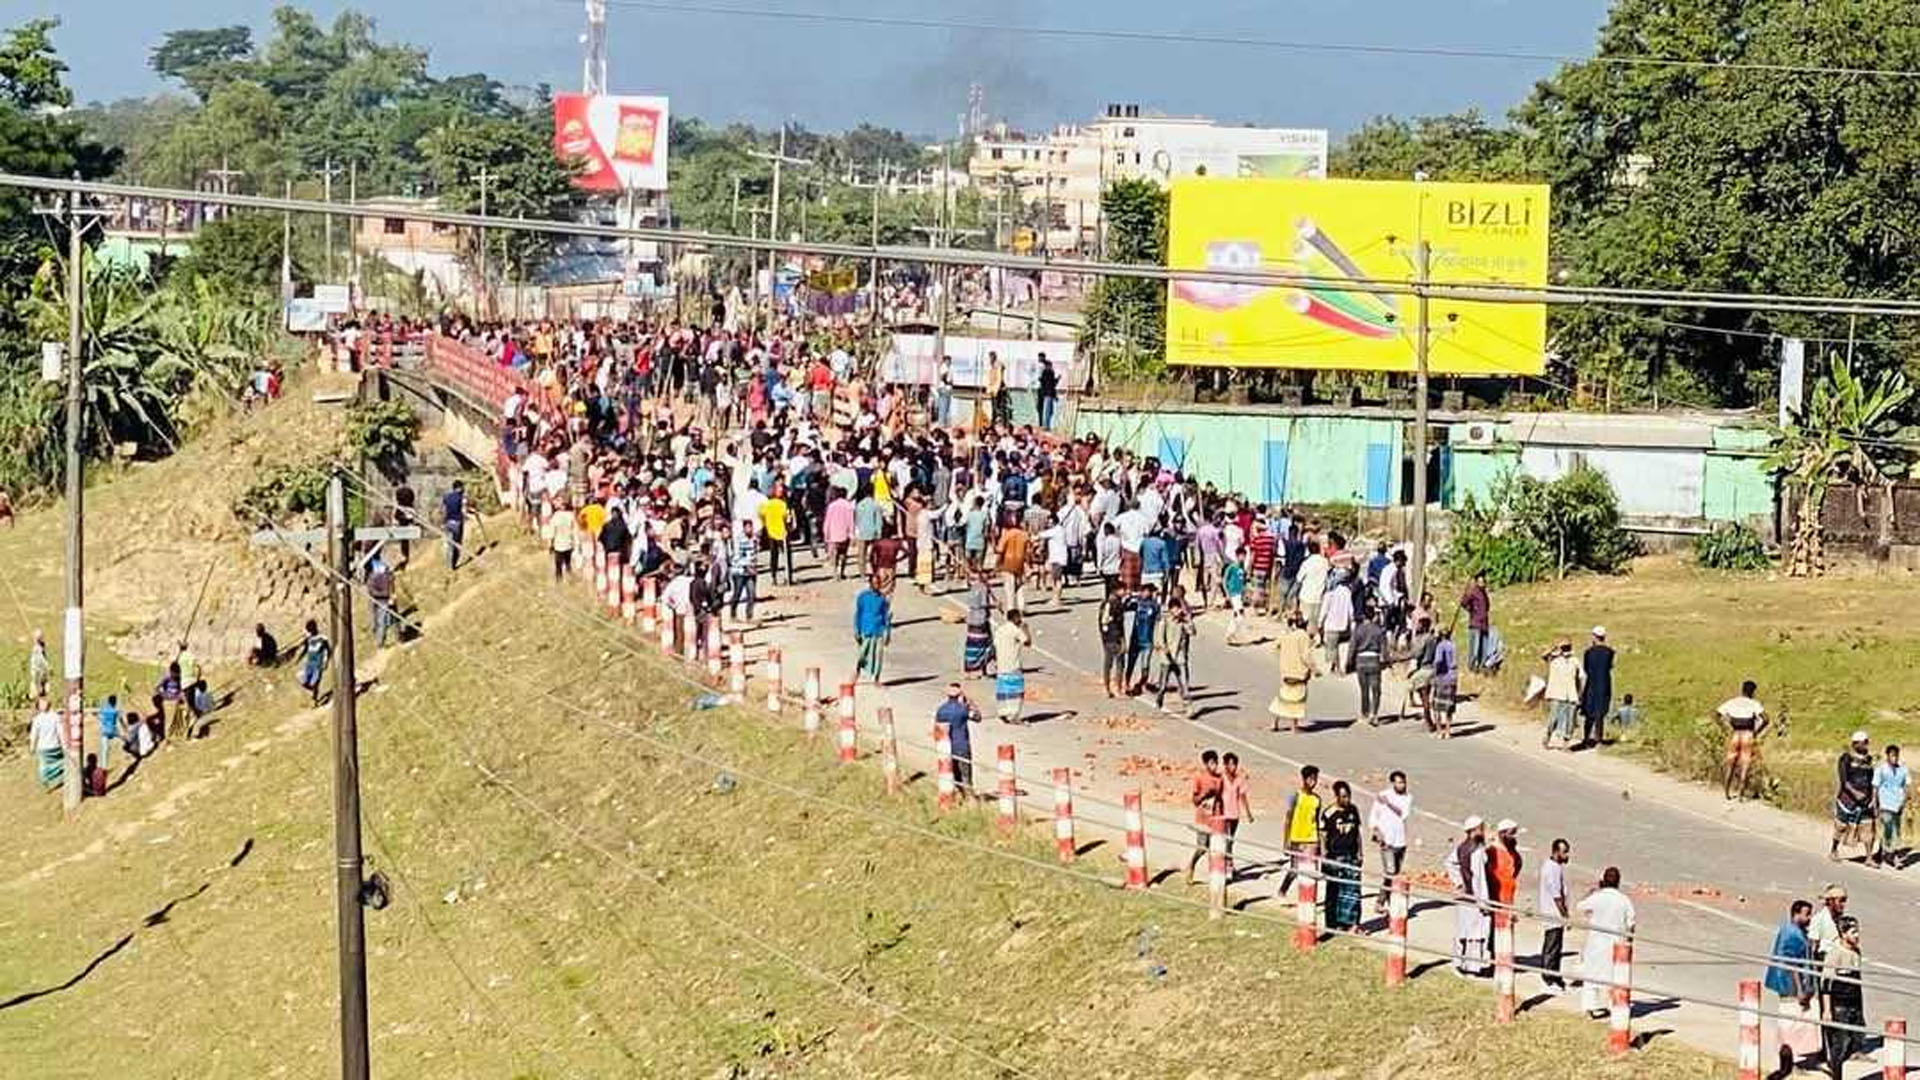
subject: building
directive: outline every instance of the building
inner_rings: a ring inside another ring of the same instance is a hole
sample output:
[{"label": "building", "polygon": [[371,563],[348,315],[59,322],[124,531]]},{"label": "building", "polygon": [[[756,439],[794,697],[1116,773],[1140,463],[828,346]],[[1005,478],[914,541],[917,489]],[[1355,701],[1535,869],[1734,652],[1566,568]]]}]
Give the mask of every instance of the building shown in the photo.
[{"label": "building", "polygon": [[388,214],[358,218],[353,239],[355,249],[363,255],[376,256],[407,274],[420,276],[430,297],[450,299],[465,295],[468,288],[467,272],[461,261],[458,231],[451,226],[414,219],[409,213],[439,211],[438,199],[390,196],[363,200],[362,207]]},{"label": "building", "polygon": [[1083,125],[1062,125],[1046,136],[1023,135],[1000,124],[979,135],[967,167],[974,184],[992,192],[997,187],[1026,204],[1045,203],[1049,208],[1048,250],[1086,252],[1098,249],[1100,196],[1114,180],[1146,177],[1165,183],[1177,178],[1198,175],[1325,177],[1329,137],[1325,130],[1222,125],[1211,118],[1168,116],[1143,111],[1137,104],[1112,104],[1099,119]]}]

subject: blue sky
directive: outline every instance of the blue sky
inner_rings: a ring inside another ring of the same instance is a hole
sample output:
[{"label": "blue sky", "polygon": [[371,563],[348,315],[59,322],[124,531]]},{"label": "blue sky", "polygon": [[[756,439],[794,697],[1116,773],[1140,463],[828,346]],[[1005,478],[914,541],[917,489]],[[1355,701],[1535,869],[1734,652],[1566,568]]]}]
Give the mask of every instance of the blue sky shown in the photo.
[{"label": "blue sky", "polygon": [[[610,12],[610,81],[616,91],[668,93],[678,114],[766,123],[786,117],[820,130],[868,120],[926,135],[951,131],[971,80],[987,86],[989,113],[1029,127],[1092,117],[1110,100],[1175,113],[1203,113],[1227,121],[1348,130],[1371,115],[1444,112],[1473,106],[1498,116],[1552,69],[1552,63],[1309,53],[1205,44],[1022,37],[1016,34],[824,24],[618,7]],[[1017,4],[1011,0],[848,2],[844,0],[688,0],[697,4],[867,14],[1000,24],[1065,26],[1356,43],[1586,54],[1606,13],[1606,0],[1386,0],[1304,3],[1287,0],[1217,0],[1201,5],[1125,0]],[[437,75],[482,70],[509,81],[574,88],[580,79],[581,0],[365,0],[356,4],[321,0],[303,5],[325,18],[350,5],[375,16],[383,36],[429,47]],[[147,51],[171,28],[239,23],[267,26],[273,0],[0,0],[0,23],[58,13],[64,21],[56,39],[84,101],[147,93],[161,86],[146,65]]]}]

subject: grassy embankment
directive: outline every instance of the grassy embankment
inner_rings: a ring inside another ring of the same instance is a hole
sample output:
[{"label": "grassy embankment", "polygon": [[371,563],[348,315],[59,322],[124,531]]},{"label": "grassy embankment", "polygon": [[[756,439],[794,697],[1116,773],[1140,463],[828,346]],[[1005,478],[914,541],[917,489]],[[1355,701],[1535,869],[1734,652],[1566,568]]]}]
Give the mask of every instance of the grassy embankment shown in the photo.
[{"label": "grassy embankment", "polygon": [[[834,768],[828,749],[749,711],[688,711],[692,692],[612,638],[539,603],[540,560],[509,550],[467,573],[422,640],[364,665],[379,678],[360,710],[369,858],[395,882],[393,906],[367,915],[375,1069],[417,1078],[631,1076],[1437,1077],[1706,1077],[1731,1070],[1664,1041],[1622,1063],[1601,1060],[1602,1028],[1559,1014],[1529,1014],[1517,1028],[1494,1028],[1486,992],[1433,973],[1392,994],[1381,989],[1378,956],[1345,946],[1294,955],[1284,925],[1241,918],[1210,925],[1198,909],[1130,895],[1002,859],[988,817],[971,811],[936,820],[921,782],[905,800],[886,801],[873,765]],[[332,861],[327,728],[280,680],[243,698],[209,741],[165,751],[74,825],[59,824],[54,798],[31,791],[24,760],[0,762],[0,802],[14,808],[0,850],[1,1000],[47,991],[0,1011],[8,1073],[36,1076],[321,1076],[334,1068]],[[817,790],[825,800],[928,828],[952,842],[904,833],[873,818],[780,792],[775,783]],[[431,611],[451,594],[431,577],[415,587]],[[1011,847],[1047,861],[1051,845],[1036,832]],[[485,781],[478,763],[520,792]],[[1111,871],[1106,850],[1087,865]]]},{"label": "grassy embankment", "polygon": [[1774,574],[1733,574],[1699,569],[1680,556],[1640,559],[1624,577],[1582,577],[1503,591],[1495,599],[1495,621],[1507,639],[1510,662],[1493,691],[1495,698],[1515,706],[1529,674],[1540,672],[1539,654],[1560,634],[1584,648],[1590,627],[1604,624],[1617,651],[1615,697],[1631,692],[1647,713],[1647,725],[1622,748],[1656,767],[1690,778],[1719,780],[1725,735],[1711,720],[1713,710],[1749,677],[1760,684],[1759,697],[1776,717],[1787,714],[1786,731],[1768,739],[1763,748],[1774,801],[1785,807],[1821,816],[1831,813],[1835,759],[1855,729],[1871,733],[1876,753],[1888,742],[1911,746],[1920,742],[1920,625],[1905,597],[1912,595],[1916,579],[1902,572],[1850,569],[1816,580],[1797,580]]}]

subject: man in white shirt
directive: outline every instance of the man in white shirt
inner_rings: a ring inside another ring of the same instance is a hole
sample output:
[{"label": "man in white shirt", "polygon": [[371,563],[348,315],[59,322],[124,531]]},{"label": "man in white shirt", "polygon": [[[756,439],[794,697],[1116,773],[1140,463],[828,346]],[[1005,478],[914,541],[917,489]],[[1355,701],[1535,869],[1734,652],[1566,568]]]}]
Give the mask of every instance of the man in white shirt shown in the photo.
[{"label": "man in white shirt", "polygon": [[1323,596],[1320,628],[1329,674],[1345,674],[1346,669],[1342,661],[1342,647],[1351,635],[1353,620],[1352,590],[1343,581],[1326,590]]},{"label": "man in white shirt", "polygon": [[1549,923],[1542,937],[1541,953],[1542,981],[1548,992],[1557,994],[1565,990],[1565,982],[1559,973],[1564,949],[1565,921],[1569,916],[1564,868],[1570,857],[1570,844],[1564,839],[1556,838],[1552,843],[1548,861],[1543,865],[1540,876],[1537,913]]},{"label": "man in white shirt", "polygon": [[1139,506],[1135,505],[1118,514],[1114,522],[1119,535],[1123,551],[1138,556],[1145,537],[1152,525],[1152,520]]},{"label": "man in white shirt", "polygon": [[1299,574],[1298,597],[1301,611],[1308,626],[1317,628],[1320,623],[1320,612],[1332,564],[1320,551],[1318,541],[1309,541],[1308,554],[1302,564]]},{"label": "man in white shirt", "polygon": [[1388,909],[1388,900],[1395,879],[1401,872],[1407,847],[1406,825],[1412,810],[1412,799],[1404,771],[1394,770],[1390,775],[1390,786],[1375,794],[1369,817],[1369,829],[1380,850],[1383,884],[1376,903],[1376,910],[1384,914]]}]

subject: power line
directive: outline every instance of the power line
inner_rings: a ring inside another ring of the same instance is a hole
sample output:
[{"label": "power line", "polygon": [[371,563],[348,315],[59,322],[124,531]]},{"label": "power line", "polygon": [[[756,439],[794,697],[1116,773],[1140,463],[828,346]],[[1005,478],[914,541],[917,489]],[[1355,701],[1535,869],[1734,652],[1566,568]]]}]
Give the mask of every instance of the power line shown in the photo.
[{"label": "power line", "polygon": [[1920,78],[1920,70],[1734,60],[1723,61],[1637,55],[1583,55],[1531,49],[1492,49],[1461,46],[1416,46],[1112,28],[1056,26],[728,6],[648,0],[606,0],[611,6],[667,13],[740,17],[795,22],[837,24],[884,28],[971,32],[1023,37],[1044,37],[1161,44],[1202,45],[1291,52],[1563,64],[1591,63],[1608,66],[1792,74]]},{"label": "power line", "polygon": [[1573,304],[1764,311],[1815,314],[1920,317],[1920,301],[1891,298],[1709,292],[1559,285],[1523,286],[1494,282],[1458,282],[1422,285],[1406,278],[1334,278],[1260,270],[1188,268],[976,252],[946,247],[925,248],[783,240],[669,228],[616,226],[407,209],[403,211],[301,199],[201,192],[110,182],[74,180],[0,172],[0,187],[75,193],[99,197],[198,202],[244,209],[324,214],[352,218],[398,218],[458,228],[491,229],[619,240],[648,240],[671,244],[820,255],[841,258],[969,267],[997,267],[1018,271],[1169,281],[1194,281],[1290,288],[1362,285],[1383,294],[1485,304]]}]

